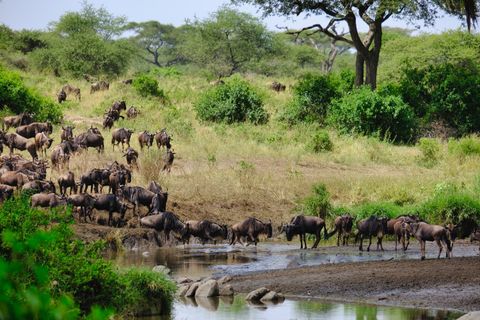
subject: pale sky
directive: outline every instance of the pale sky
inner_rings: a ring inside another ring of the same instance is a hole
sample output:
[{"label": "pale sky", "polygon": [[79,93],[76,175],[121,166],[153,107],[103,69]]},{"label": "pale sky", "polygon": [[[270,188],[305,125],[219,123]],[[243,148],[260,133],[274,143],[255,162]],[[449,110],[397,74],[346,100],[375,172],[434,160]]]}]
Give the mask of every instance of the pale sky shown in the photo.
[{"label": "pale sky", "polygon": [[[162,23],[168,23],[178,26],[184,23],[186,19],[197,17],[201,19],[206,17],[224,4],[230,4],[230,0],[111,0],[102,0],[98,1],[88,1],[98,7],[102,6],[116,16],[126,16],[128,20],[138,22],[150,20],[156,20]],[[15,30],[26,29],[46,29],[49,22],[56,21],[63,14],[68,11],[78,11],[81,7],[81,0],[0,0],[0,22]],[[322,17],[316,17],[288,19],[284,17],[261,18],[264,24],[271,30],[278,30],[275,26],[298,28],[314,23],[325,23],[326,19]],[[438,21],[433,28],[422,28],[421,32],[437,33],[451,29],[457,29],[462,27],[460,19],[452,17],[444,17]],[[403,22],[390,19],[384,25],[415,29]],[[236,9],[261,17],[256,8],[251,6],[241,6]],[[360,30],[365,31],[365,27]]]}]

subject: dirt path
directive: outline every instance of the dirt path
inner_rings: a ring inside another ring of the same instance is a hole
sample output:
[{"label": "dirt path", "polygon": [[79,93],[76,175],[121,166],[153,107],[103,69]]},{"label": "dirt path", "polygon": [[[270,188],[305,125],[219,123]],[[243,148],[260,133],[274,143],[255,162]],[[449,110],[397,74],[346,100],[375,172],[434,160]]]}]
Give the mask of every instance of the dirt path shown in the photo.
[{"label": "dirt path", "polygon": [[262,272],[240,276],[235,276],[232,282],[235,291],[245,293],[262,286],[292,296],[317,298],[349,302],[360,302],[385,305],[410,306],[425,308],[452,309],[466,312],[480,309],[480,257],[459,258],[421,261],[417,260],[347,263]]}]

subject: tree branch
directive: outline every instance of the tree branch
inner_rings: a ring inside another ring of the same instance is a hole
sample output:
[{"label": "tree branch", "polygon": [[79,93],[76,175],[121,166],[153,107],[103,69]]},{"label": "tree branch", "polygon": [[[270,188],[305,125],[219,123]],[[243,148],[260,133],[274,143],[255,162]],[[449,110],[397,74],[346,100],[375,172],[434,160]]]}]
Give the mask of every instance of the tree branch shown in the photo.
[{"label": "tree branch", "polygon": [[328,27],[324,28],[320,24],[316,24],[306,27],[305,27],[298,31],[288,31],[286,32],[287,34],[296,35],[295,41],[297,39],[299,35],[305,31],[315,29],[316,27],[317,31],[315,32],[321,32],[328,36],[329,37],[338,41],[341,41],[354,45],[353,41],[347,38],[340,34],[338,34],[329,30],[334,24],[336,21],[340,21],[345,20],[342,18],[334,18],[329,21]]}]

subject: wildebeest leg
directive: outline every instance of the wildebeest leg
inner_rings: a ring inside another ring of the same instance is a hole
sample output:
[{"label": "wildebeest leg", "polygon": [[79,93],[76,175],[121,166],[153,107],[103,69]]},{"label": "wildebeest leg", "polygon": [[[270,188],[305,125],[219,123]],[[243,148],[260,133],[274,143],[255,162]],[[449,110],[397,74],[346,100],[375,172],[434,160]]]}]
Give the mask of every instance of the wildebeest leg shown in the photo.
[{"label": "wildebeest leg", "polygon": [[441,253],[443,249],[443,247],[442,243],[440,239],[437,239],[435,240],[439,248],[439,252],[437,258],[438,260],[440,257]]},{"label": "wildebeest leg", "polygon": [[113,214],[113,212],[114,211],[110,210],[109,211],[108,226],[111,226],[111,222]]},{"label": "wildebeest leg", "polygon": [[230,245],[234,245],[236,242],[236,237],[235,232],[232,232],[232,238],[230,244]]},{"label": "wildebeest leg", "polygon": [[340,246],[340,239],[342,235],[342,234],[341,230],[338,230],[337,233],[338,237],[337,235],[337,246]]},{"label": "wildebeest leg", "polygon": [[359,251],[363,251],[363,234],[360,234],[360,240]]},{"label": "wildebeest leg", "polygon": [[400,242],[400,235],[395,235],[395,251],[397,251],[397,243]]},{"label": "wildebeest leg", "polygon": [[384,251],[382,242],[383,240],[383,234],[381,237],[377,237],[377,252],[380,246],[380,248],[383,252]]},{"label": "wildebeest leg", "polygon": [[367,252],[369,252],[372,240],[372,235],[369,235],[369,244],[367,248]]},{"label": "wildebeest leg", "polygon": [[315,243],[314,244],[312,247],[312,249],[317,248],[318,245],[320,240],[321,235],[320,234],[321,230],[317,230]]},{"label": "wildebeest leg", "polygon": [[421,252],[421,260],[424,260],[425,258],[425,242],[424,240],[420,240]]}]

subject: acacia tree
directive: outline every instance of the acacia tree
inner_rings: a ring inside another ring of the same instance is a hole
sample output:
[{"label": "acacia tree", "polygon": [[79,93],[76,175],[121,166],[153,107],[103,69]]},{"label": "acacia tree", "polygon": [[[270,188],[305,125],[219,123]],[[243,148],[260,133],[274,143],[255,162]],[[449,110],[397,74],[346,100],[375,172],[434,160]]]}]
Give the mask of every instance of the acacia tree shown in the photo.
[{"label": "acacia tree", "polygon": [[[326,15],[329,19],[328,24],[314,24],[306,27],[299,31],[318,30],[334,40],[346,42],[355,48],[357,52],[355,67],[356,71],[355,86],[366,84],[375,90],[377,81],[377,73],[382,42],[382,30],[384,22],[393,17],[415,21],[422,21],[426,24],[431,24],[438,15],[439,10],[444,9],[444,5],[440,5],[440,1],[418,0],[355,0],[349,1],[337,0],[323,1],[309,0],[305,1],[293,0],[231,0],[235,3],[245,3],[257,5],[267,15],[275,14],[282,15]],[[348,36],[335,33],[333,28],[338,24],[345,24],[348,28]],[[362,35],[359,30],[360,23],[365,23],[368,27],[368,31]]]}]

